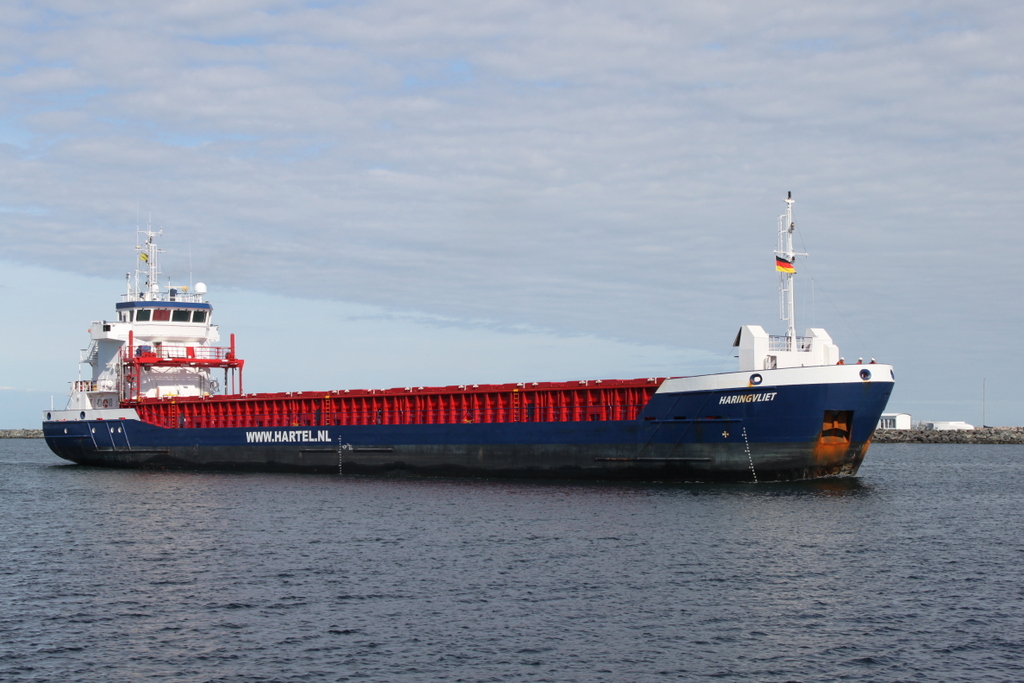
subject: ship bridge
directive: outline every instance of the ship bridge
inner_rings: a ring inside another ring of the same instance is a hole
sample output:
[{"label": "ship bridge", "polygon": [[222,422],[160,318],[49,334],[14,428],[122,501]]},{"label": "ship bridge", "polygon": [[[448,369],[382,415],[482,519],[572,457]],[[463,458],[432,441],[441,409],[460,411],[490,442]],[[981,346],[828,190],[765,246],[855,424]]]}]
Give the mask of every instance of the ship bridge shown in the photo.
[{"label": "ship bridge", "polygon": [[[134,280],[128,275],[127,290],[115,305],[116,320],[94,321],[90,328],[90,346],[82,352],[80,362],[91,366],[91,378],[74,381],[69,407],[80,409],[115,407],[146,398],[211,396],[225,390],[241,390],[241,372],[244,362],[235,355],[233,334],[230,347],[216,346],[220,339],[218,327],[212,323],[213,307],[205,298],[207,291],[205,284],[160,286],[159,250],[154,240],[159,233],[148,229],[138,233],[146,238],[136,245],[139,258]],[[223,384],[211,375],[216,368],[224,371]]]}]

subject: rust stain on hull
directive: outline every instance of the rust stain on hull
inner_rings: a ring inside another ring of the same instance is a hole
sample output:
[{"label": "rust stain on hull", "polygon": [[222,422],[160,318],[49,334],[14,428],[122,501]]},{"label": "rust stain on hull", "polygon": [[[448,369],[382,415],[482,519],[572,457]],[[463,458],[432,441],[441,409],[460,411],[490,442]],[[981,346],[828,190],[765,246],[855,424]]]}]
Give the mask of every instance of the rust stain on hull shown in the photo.
[{"label": "rust stain on hull", "polygon": [[853,416],[853,411],[833,411],[829,410],[824,413],[822,428],[812,452],[814,460],[818,466],[827,470],[835,469],[837,474],[855,474],[870,445],[870,438],[862,443],[853,443],[851,439]]}]

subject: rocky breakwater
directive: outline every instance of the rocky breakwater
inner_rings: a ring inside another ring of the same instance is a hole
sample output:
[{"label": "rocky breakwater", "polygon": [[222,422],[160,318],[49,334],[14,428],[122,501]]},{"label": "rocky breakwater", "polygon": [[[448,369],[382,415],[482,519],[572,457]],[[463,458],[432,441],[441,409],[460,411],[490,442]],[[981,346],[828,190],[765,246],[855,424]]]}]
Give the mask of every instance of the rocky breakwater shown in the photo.
[{"label": "rocky breakwater", "polygon": [[41,429],[6,429],[4,430],[0,430],[0,438],[43,438],[43,433]]},{"label": "rocky breakwater", "polygon": [[962,444],[1024,444],[1024,428],[1018,427],[985,427],[972,430],[924,430],[920,429],[898,430],[876,430],[873,439],[873,443],[939,443]]}]

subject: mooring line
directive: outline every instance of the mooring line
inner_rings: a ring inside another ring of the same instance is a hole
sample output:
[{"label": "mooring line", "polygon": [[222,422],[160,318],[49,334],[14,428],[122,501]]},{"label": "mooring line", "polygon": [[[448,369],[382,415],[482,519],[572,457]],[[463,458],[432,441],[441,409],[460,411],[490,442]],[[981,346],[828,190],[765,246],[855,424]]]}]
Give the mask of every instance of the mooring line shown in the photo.
[{"label": "mooring line", "polygon": [[758,481],[756,473],[752,459],[747,432],[745,426],[742,429],[745,445],[746,453],[748,457],[748,460],[753,477],[754,483],[758,483]]}]

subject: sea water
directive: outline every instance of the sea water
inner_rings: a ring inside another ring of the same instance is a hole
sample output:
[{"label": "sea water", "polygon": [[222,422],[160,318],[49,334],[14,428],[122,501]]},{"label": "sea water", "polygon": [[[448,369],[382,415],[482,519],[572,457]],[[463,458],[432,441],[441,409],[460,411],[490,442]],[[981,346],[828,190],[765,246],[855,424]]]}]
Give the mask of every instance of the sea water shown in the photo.
[{"label": "sea water", "polygon": [[1001,681],[1024,680],[1024,447],[875,444],[857,478],[788,484],[651,485],[109,470],[75,466],[52,455],[41,440],[0,440],[0,681],[650,681],[683,680],[792,681]]}]

